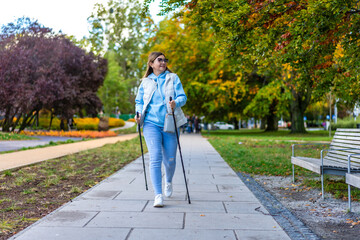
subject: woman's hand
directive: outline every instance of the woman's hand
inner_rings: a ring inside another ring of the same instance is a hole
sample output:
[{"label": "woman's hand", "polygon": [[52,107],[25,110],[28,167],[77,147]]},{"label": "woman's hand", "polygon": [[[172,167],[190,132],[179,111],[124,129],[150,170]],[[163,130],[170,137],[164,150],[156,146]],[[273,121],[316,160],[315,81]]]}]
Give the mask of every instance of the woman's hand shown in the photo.
[{"label": "woman's hand", "polygon": [[176,104],[175,100],[171,100],[173,101],[169,101],[169,104],[172,110],[175,110]]},{"label": "woman's hand", "polygon": [[141,115],[142,114],[138,113],[134,115],[136,116],[134,118],[138,125],[139,124],[140,124]]}]

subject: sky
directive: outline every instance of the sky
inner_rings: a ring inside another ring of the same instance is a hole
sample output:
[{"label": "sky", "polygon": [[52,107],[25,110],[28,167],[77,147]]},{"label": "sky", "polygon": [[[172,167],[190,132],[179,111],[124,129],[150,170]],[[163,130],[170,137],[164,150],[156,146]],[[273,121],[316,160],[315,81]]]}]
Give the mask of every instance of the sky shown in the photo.
[{"label": "sky", "polygon": [[[105,4],[110,0],[0,0],[0,26],[13,22],[17,19],[24,16],[32,19],[36,19],[43,25],[53,29],[56,33],[60,30],[67,35],[74,35],[77,39],[81,39],[84,36],[88,36],[88,27],[87,18],[91,15],[95,3],[100,3]],[[155,0],[150,6],[150,13],[155,21],[156,22],[161,21],[163,18],[155,15],[160,11],[159,4],[160,0]]]}]

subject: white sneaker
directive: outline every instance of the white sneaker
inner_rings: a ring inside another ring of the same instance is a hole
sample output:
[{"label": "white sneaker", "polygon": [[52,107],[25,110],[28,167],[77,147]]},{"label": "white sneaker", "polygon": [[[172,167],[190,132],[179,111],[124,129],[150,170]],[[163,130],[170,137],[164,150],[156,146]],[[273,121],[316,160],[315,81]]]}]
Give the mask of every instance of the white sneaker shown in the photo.
[{"label": "white sneaker", "polygon": [[167,197],[171,197],[171,196],[173,192],[172,183],[165,183],[165,196]]},{"label": "white sneaker", "polygon": [[157,207],[162,207],[164,206],[163,201],[163,199],[162,194],[157,194],[155,197],[154,201],[154,205],[152,206]]}]

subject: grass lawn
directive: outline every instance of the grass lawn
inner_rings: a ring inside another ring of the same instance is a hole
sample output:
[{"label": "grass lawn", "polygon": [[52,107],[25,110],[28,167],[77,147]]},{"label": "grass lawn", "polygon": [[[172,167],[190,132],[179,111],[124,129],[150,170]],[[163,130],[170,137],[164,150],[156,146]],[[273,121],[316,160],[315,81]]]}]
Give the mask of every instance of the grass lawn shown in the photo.
[{"label": "grass lawn", "polygon": [[133,127],[117,130],[115,132],[115,133],[120,134],[125,134],[136,133],[137,131],[137,124],[136,123]]},{"label": "grass lawn", "polygon": [[[227,162],[235,171],[249,174],[258,175],[290,176],[292,173],[291,157],[292,153],[291,145],[295,143],[312,142],[319,142],[330,143],[332,139],[327,131],[312,131],[305,134],[292,134],[288,131],[269,132],[265,132],[258,130],[225,130],[217,131],[203,132],[203,136],[207,137],[209,141]],[[347,185],[344,178],[334,177],[336,178],[326,176],[325,183],[325,191],[333,193],[334,197],[347,199]],[[312,187],[321,188],[321,181],[318,179],[319,175],[299,167],[295,166],[295,174],[298,179],[304,179],[303,184]],[[328,147],[324,145],[297,147],[297,155],[320,158],[320,150]],[[352,197],[356,200],[360,200],[360,190],[352,190]]]},{"label": "grass lawn", "polygon": [[10,133],[0,132],[0,141],[18,140],[31,140],[35,139],[35,138],[28,136],[14,133]]},{"label": "grass lawn", "polygon": [[[6,239],[33,223],[72,199],[120,169],[125,165],[141,155],[141,151],[138,137],[131,140],[107,145],[103,147],[74,154],[14,170],[9,170],[0,172],[0,239]],[[145,144],[144,151],[147,151]]]}]

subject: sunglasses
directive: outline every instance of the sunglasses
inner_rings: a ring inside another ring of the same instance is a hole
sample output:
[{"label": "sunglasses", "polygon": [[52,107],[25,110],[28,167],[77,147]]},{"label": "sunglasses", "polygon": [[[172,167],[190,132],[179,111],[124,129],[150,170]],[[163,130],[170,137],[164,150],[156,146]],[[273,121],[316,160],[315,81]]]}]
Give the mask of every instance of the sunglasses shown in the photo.
[{"label": "sunglasses", "polygon": [[168,59],[164,58],[158,58],[156,59],[159,63],[163,62],[167,63],[170,61]]}]

